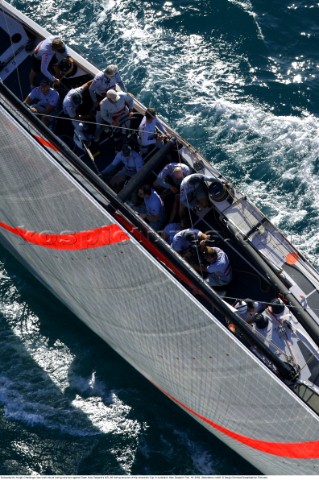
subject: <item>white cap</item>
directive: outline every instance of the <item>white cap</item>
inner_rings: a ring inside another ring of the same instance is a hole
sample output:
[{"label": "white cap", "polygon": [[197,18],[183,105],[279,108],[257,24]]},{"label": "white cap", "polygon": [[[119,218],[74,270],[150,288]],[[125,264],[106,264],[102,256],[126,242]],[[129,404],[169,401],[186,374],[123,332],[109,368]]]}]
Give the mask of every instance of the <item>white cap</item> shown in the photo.
[{"label": "white cap", "polygon": [[120,99],[120,95],[113,89],[111,89],[107,91],[107,98],[114,102],[118,101]]}]

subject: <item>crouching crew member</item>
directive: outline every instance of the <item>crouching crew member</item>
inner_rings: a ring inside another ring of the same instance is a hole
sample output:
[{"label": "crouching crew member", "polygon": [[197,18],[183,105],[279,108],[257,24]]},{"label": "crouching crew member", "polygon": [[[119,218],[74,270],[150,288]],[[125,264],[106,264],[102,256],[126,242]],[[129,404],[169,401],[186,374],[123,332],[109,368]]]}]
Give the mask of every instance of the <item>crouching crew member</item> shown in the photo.
[{"label": "crouching crew member", "polygon": [[182,180],[180,187],[180,208],[179,212],[181,219],[184,214],[186,208],[191,209],[195,209],[196,207],[200,207],[204,208],[208,207],[210,203],[209,201],[208,190],[205,181],[213,181],[217,179],[215,177],[207,176],[200,174],[195,173],[187,176]]},{"label": "crouching crew member", "polygon": [[199,230],[195,228],[187,228],[176,233],[173,238],[171,246],[177,252],[198,272],[202,272],[202,268],[201,264],[199,242],[204,241],[210,238],[209,235],[205,234]]},{"label": "crouching crew member", "polygon": [[[66,58],[70,64],[70,68],[73,68],[74,60],[73,60],[67,47],[61,39],[57,36],[49,36],[48,38],[39,43],[32,53],[32,66],[29,75],[29,80],[32,89],[37,75],[41,71],[42,75],[49,79],[53,84],[53,86],[57,86],[60,82],[59,62]],[[51,68],[55,74],[50,73]]]},{"label": "crouching crew member", "polygon": [[210,247],[205,245],[204,241],[201,245],[202,250],[202,254],[207,263],[206,269],[208,274],[206,281],[212,287],[219,287],[227,285],[231,282],[232,278],[232,269],[228,257],[225,252],[221,249],[217,247]]},{"label": "crouching crew member", "polygon": [[171,190],[172,193],[178,193],[180,184],[184,178],[192,174],[192,169],[184,163],[170,163],[164,167],[159,173],[154,184],[155,187],[159,186],[165,189]]}]

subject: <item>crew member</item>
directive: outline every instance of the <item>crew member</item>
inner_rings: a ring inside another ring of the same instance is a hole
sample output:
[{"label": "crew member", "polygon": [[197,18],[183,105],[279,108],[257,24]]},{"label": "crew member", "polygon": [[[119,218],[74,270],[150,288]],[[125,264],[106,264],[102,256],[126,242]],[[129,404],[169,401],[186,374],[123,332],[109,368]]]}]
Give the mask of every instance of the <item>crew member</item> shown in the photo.
[{"label": "crew member", "polygon": [[[66,58],[70,64],[70,68],[73,68],[74,61],[71,56],[69,50],[60,37],[56,36],[49,36],[48,38],[39,43],[32,53],[32,66],[29,75],[30,86],[33,88],[35,79],[40,70],[42,74],[52,82],[53,86],[57,86],[60,82],[59,62]],[[53,68],[55,75],[50,72]]]},{"label": "crew member", "polygon": [[81,106],[83,102],[83,95],[84,91],[88,89],[90,82],[87,83],[79,87],[70,90],[65,97],[63,101],[63,110],[65,114],[69,116],[72,120],[72,122],[75,132],[83,132],[85,129],[85,125],[80,121],[90,118],[90,114],[80,114],[79,111]]},{"label": "crew member", "polygon": [[119,92],[113,89],[107,90],[106,96],[100,103],[100,110],[96,114],[96,124],[97,122],[95,137],[95,141],[98,142],[103,129],[102,121],[110,125],[114,126],[118,126],[122,123],[125,127],[129,127],[129,117],[133,116],[133,111],[134,103],[133,98],[125,92]]},{"label": "crew member", "polygon": [[202,253],[207,263],[206,269],[208,274],[206,281],[212,287],[218,287],[227,285],[231,282],[232,278],[232,269],[228,257],[225,252],[221,249],[217,247],[213,247],[207,246],[201,242],[201,248],[203,244]]},{"label": "crew member", "polygon": [[192,169],[184,163],[168,163],[159,173],[154,183],[154,187],[161,190],[161,194],[162,198],[166,198],[166,201],[169,201],[171,205],[170,210],[171,211],[169,219],[169,223],[171,223],[176,219],[180,205],[180,199],[179,194],[181,182],[182,182],[184,178],[192,174]]},{"label": "crew member", "polygon": [[122,91],[126,91],[126,89],[120,74],[116,65],[108,65],[103,72],[102,70],[96,74],[89,88],[90,95],[94,104],[95,109],[99,106],[99,102],[105,97],[107,90],[114,89],[117,84],[120,87]]},{"label": "crew member", "polygon": [[140,147],[142,155],[147,155],[147,154],[153,146],[162,144],[164,139],[167,134],[165,128],[157,117],[155,108],[147,108],[145,112],[144,116],[139,126],[138,136],[138,140]]},{"label": "crew member", "polygon": [[138,197],[143,199],[144,203],[143,207],[138,210],[141,217],[155,230],[159,230],[162,226],[165,219],[165,211],[163,202],[161,198],[156,191],[152,189],[150,185],[145,184],[139,188],[137,193]]},{"label": "crew member", "polygon": [[170,163],[164,167],[158,174],[154,184],[155,187],[159,186],[169,190],[175,194],[179,192],[179,187],[183,179],[188,176],[192,174],[192,169],[183,163]]},{"label": "crew member", "polygon": [[195,228],[188,228],[179,231],[174,235],[171,246],[177,252],[197,271],[202,272],[201,257],[201,250],[199,247],[199,242],[207,240],[211,237],[206,234]]},{"label": "crew member", "polygon": [[119,191],[124,182],[130,178],[142,168],[144,163],[142,156],[131,148],[128,144],[124,144],[121,151],[117,153],[110,165],[107,166],[102,172],[102,177],[109,174],[116,169],[116,167],[122,163],[124,167],[110,180],[110,185],[115,191]]},{"label": "crew member", "polygon": [[209,204],[208,190],[205,181],[213,181],[217,179],[214,177],[208,176],[201,174],[195,173],[185,177],[182,181],[180,187],[180,207],[179,212],[181,219],[184,214],[186,208],[191,209],[195,209],[196,207],[207,208]]},{"label": "crew member", "polygon": [[50,87],[50,81],[46,78],[42,78],[38,87],[33,88],[26,98],[23,103],[29,106],[31,111],[35,113],[41,113],[41,119],[45,125],[50,126],[52,123],[52,118],[48,115],[56,113],[56,112],[60,97],[58,92],[54,89]]}]

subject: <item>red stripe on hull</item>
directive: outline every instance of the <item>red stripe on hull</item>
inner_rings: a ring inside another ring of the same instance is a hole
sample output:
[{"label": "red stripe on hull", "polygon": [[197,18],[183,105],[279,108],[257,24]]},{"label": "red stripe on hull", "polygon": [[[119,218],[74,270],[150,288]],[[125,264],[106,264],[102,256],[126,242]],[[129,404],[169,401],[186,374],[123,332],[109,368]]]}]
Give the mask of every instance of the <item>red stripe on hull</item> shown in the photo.
[{"label": "red stripe on hull", "polygon": [[59,150],[55,145],[48,141],[44,139],[43,138],[36,135],[34,135],[34,136],[38,142],[44,146],[48,147],[54,150],[55,151],[59,151]]},{"label": "red stripe on hull", "polygon": [[28,231],[19,227],[15,228],[0,222],[0,227],[20,237],[27,242],[41,247],[59,250],[80,250],[100,247],[125,241],[129,239],[129,237],[118,225],[114,224],[87,231],[64,233],[59,234],[43,233]]},{"label": "red stripe on hull", "polygon": [[[303,459],[319,459],[319,440],[304,442],[287,443],[263,441],[241,435],[225,428],[206,418],[185,405],[163,390],[157,387],[172,400],[190,413],[220,432],[234,439],[243,444],[260,451],[277,456],[290,458]],[[168,262],[164,255],[160,253],[157,248],[127,221],[122,216],[118,215],[117,220],[121,223],[130,231],[132,235],[154,254],[158,260],[160,260],[168,266],[185,281],[186,280],[176,268]]]},{"label": "red stripe on hull", "polygon": [[244,436],[223,427],[210,420],[191,409],[165,391],[161,390],[172,400],[184,409],[201,420],[220,432],[234,439],[243,444],[260,451],[277,456],[282,457],[298,459],[319,459],[319,440],[303,442],[286,443],[278,442],[272,442],[260,440]]}]

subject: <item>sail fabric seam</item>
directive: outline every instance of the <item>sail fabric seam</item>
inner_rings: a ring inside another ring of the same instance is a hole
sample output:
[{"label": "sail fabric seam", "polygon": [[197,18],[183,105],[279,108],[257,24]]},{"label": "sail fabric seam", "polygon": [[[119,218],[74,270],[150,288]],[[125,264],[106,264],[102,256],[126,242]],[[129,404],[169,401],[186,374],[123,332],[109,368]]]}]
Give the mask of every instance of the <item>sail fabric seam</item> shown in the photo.
[{"label": "sail fabric seam", "polygon": [[41,247],[58,250],[81,250],[100,247],[122,242],[129,240],[129,236],[116,224],[113,224],[90,230],[75,232],[65,232],[58,234],[47,233],[45,232],[42,233],[26,230],[19,227],[12,227],[0,221],[0,227],[18,236],[27,242]]}]

